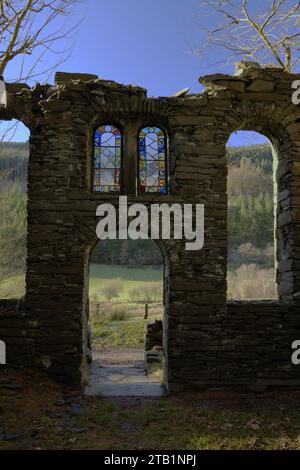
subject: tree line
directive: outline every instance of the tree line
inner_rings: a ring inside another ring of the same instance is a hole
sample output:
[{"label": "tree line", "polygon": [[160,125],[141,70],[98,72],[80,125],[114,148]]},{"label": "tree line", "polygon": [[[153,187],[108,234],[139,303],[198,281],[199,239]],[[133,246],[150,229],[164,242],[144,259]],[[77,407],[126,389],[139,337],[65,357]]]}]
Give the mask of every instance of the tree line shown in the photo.
[{"label": "tree line", "polygon": [[228,149],[228,159],[229,163],[228,178],[228,215],[229,247],[234,248],[246,243],[250,243],[257,247],[264,248],[268,245],[274,243],[274,221],[273,166],[273,159],[272,148],[268,143],[263,145],[255,145],[247,147],[233,147]]}]

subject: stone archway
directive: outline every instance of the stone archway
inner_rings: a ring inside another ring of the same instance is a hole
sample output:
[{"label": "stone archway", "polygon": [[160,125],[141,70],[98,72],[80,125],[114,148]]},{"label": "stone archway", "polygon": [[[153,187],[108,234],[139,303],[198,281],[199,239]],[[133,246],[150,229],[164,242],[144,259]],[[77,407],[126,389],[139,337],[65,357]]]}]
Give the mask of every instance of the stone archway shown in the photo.
[{"label": "stone archway", "polygon": [[[98,240],[94,248],[89,265],[89,297],[85,311],[86,319],[84,336],[87,343],[87,362],[89,366],[89,378],[86,393],[90,395],[127,396],[162,396],[168,388],[167,352],[167,310],[169,298],[168,287],[168,260],[161,250],[161,243],[150,239],[137,241],[139,240],[119,240],[116,246],[113,240]],[[113,265],[107,258],[106,253],[114,253]],[[134,256],[135,246],[139,257],[145,251],[139,263]],[[155,257],[150,253],[155,249]],[[156,334],[152,335],[154,327]]]},{"label": "stone archway", "polygon": [[227,277],[227,299],[246,300],[278,299],[276,276],[276,249],[277,239],[275,227],[275,210],[274,197],[276,193],[275,181],[277,158],[275,151],[269,139],[260,133],[250,131],[236,131],[231,135],[226,147],[228,171],[227,184],[228,208],[228,254]]},{"label": "stone archway", "polygon": [[[162,365],[163,369],[163,380],[164,388],[167,392],[168,386],[169,375],[168,368],[168,345],[169,341],[168,336],[168,322],[170,299],[170,284],[171,280],[170,271],[170,250],[175,244],[167,240],[156,240],[155,241],[148,240],[157,244],[161,253],[163,261],[163,338],[162,343],[163,361]],[[97,243],[99,243],[99,240],[94,233],[84,252],[84,287],[82,291],[83,298],[82,303],[83,307],[82,311],[83,321],[83,353],[81,367],[83,383],[87,383],[88,379],[91,353],[90,349],[89,312],[89,275],[90,259],[91,253]]]},{"label": "stone archway", "polygon": [[257,132],[267,137],[272,144],[274,166],[273,170],[275,201],[275,232],[277,281],[278,295],[281,300],[289,300],[293,298],[293,294],[297,288],[294,284],[294,274],[292,273],[291,264],[287,261],[292,258],[291,248],[293,244],[292,237],[296,235],[288,228],[292,219],[292,208],[293,204],[291,196],[297,197],[295,189],[291,177],[291,170],[294,141],[293,136],[289,133],[291,110],[292,105],[288,104],[288,107],[277,107],[275,103],[254,103],[242,102],[235,107],[228,115],[222,125],[222,131],[227,142],[231,133],[240,130]]}]

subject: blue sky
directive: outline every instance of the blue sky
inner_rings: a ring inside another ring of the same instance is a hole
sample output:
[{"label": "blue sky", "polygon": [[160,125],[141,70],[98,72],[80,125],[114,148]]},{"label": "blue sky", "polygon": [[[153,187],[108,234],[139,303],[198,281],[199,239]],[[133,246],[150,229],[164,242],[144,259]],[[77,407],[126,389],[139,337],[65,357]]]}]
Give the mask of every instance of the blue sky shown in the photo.
[{"label": "blue sky", "polygon": [[[201,43],[201,37],[199,29],[196,23],[199,15],[199,1],[195,0],[126,0],[85,0],[77,9],[74,16],[74,23],[83,17],[74,40],[73,52],[66,62],[58,67],[61,71],[94,73],[102,78],[114,80],[126,84],[132,83],[147,88],[149,96],[168,96],[185,87],[189,87],[191,92],[200,93],[201,87],[198,81],[199,76],[220,71],[224,73],[233,73],[233,66],[214,66],[209,68],[202,64],[199,58],[190,52]],[[18,74],[18,63],[14,62],[9,68],[5,77],[7,81]],[[24,139],[24,132],[21,127],[14,139],[20,140]],[[236,145],[242,141],[238,137],[231,142]],[[53,62],[45,63],[40,65],[46,69]],[[57,57],[50,56],[49,60],[55,62]],[[49,82],[53,82],[53,76],[47,77]]]}]

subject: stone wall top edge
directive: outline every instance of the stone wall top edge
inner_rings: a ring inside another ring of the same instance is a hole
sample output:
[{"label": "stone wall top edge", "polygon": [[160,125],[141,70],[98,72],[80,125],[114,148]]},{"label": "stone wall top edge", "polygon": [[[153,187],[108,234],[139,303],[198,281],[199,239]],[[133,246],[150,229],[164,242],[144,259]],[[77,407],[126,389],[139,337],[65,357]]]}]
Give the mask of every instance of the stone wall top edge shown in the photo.
[{"label": "stone wall top edge", "polygon": [[276,85],[276,81],[280,81],[280,88],[282,83],[286,82],[286,86],[290,88],[290,83],[295,80],[300,80],[300,74],[290,73],[274,67],[267,67],[263,68],[252,66],[243,68],[241,73],[233,75],[218,73],[203,76],[198,80],[209,89],[199,90],[199,93],[190,93],[179,96],[168,96],[148,97],[146,88],[130,84],[126,85],[110,80],[99,78],[95,75],[87,74],[70,74],[62,72],[57,72],[55,84],[37,84],[33,87],[29,87],[26,83],[6,83],[8,92],[13,98],[24,94],[30,100],[41,102],[51,100],[67,100],[70,93],[70,102],[75,93],[85,95],[96,94],[120,94],[125,96],[135,95],[142,99],[152,102],[162,102],[176,106],[199,104],[211,97],[210,88],[218,87],[220,85],[222,90],[231,92],[234,91],[237,97],[239,92],[258,92],[263,91],[271,93],[276,90],[271,89],[269,85],[260,84],[255,86],[251,85],[252,82],[268,80]]},{"label": "stone wall top edge", "polygon": [[260,69],[254,68],[250,68],[246,70],[241,74],[229,74],[217,73],[204,75],[199,78],[199,81],[205,80],[214,81],[222,80],[243,81],[251,80],[259,78],[263,79],[267,76],[272,77],[275,79],[281,78],[287,80],[294,80],[300,78],[300,73],[295,73],[287,72],[282,69],[278,68],[265,67]]}]

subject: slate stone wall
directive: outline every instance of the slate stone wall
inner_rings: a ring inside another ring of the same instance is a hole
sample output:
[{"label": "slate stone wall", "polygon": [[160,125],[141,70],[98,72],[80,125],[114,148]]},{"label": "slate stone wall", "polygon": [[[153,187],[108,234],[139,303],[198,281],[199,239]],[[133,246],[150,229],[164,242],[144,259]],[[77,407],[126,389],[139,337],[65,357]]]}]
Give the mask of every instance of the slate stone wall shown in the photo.
[{"label": "slate stone wall", "polygon": [[[31,366],[33,363],[35,355],[35,345],[38,334],[38,322],[30,317],[25,311],[24,306],[20,300],[0,300],[0,339],[5,341],[6,349],[6,359],[10,366],[19,367]],[[4,365],[0,365],[0,371],[3,366]]]},{"label": "slate stone wall", "polygon": [[[38,85],[33,89],[19,85],[10,85],[8,108],[0,111],[0,118],[18,118],[31,130],[28,193],[28,253],[26,282],[27,286],[23,317],[15,317],[14,308],[9,318],[0,318],[0,339],[9,341],[8,364],[14,366],[18,357],[26,357],[26,363],[43,368],[58,379],[74,383],[84,383],[87,377],[88,325],[88,277],[89,255],[96,242],[96,207],[104,201],[118,206],[118,197],[92,193],[92,134],[97,125],[107,123],[118,125],[123,130],[126,179],[125,190],[129,202],[143,202],[149,206],[155,202],[203,203],[205,207],[205,245],[200,252],[186,251],[184,241],[159,241],[166,262],[164,339],[165,380],[170,392],[193,388],[233,388],[262,389],[268,386],[300,388],[300,367],[291,366],[291,341],[300,338],[299,306],[300,302],[300,107],[292,104],[292,81],[300,79],[300,75],[287,74],[276,68],[261,69],[241,63],[235,76],[217,74],[201,78],[206,89],[200,94],[178,97],[148,98],[144,89],[99,79],[92,75],[57,73],[55,85]],[[276,181],[276,222],[278,302],[226,302],[227,239],[227,174],[226,143],[232,132],[237,130],[254,130],[268,136],[274,147],[274,174]],[[136,196],[132,190],[136,171],[136,141],[139,129],[145,125],[159,125],[167,131],[169,139],[170,194],[166,196]]]},{"label": "slate stone wall", "polygon": [[145,352],[150,351],[155,348],[156,348],[161,351],[163,344],[163,322],[160,320],[155,320],[154,322],[150,323],[147,324],[145,328]]}]

